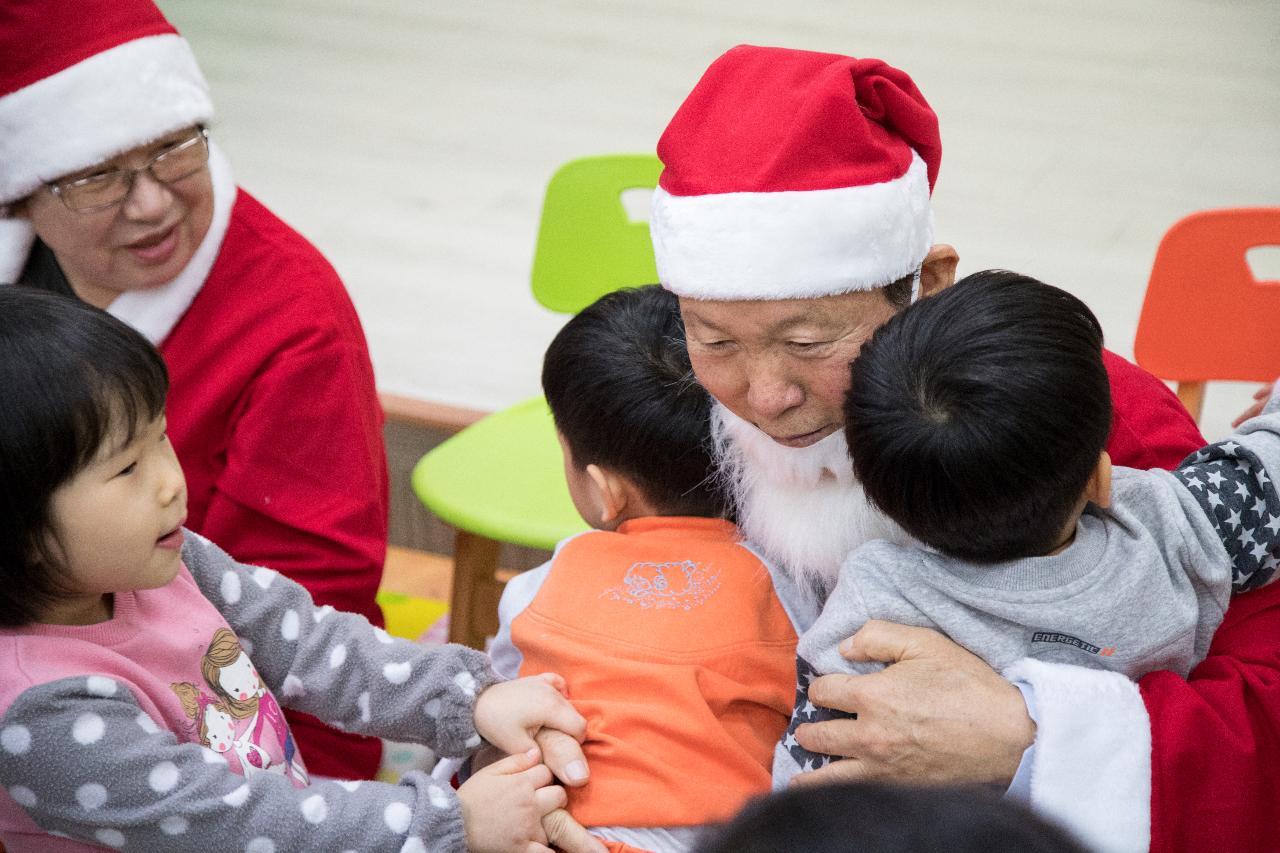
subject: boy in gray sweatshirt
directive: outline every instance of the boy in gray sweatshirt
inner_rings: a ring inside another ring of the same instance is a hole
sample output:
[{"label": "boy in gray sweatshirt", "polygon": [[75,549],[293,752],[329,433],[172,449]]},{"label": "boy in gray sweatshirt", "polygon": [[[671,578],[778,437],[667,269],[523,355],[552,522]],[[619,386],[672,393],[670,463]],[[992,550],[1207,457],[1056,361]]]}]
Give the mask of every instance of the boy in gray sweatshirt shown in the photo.
[{"label": "boy in gray sweatshirt", "polygon": [[1135,679],[1150,671],[1168,669],[1184,675],[1203,658],[1232,594],[1270,583],[1280,562],[1280,501],[1272,475],[1280,476],[1280,393],[1236,434],[1192,455],[1173,472],[1113,468],[1104,447],[1110,428],[1109,386],[1102,360],[1102,327],[1084,304],[1066,292],[1013,272],[988,271],[970,275],[946,291],[911,306],[880,328],[855,360],[846,405],[846,431],[855,470],[870,500],[918,541],[913,547],[873,541],[851,553],[818,621],[799,641],[796,711],[774,757],[774,787],[782,787],[795,773],[823,766],[834,758],[804,750],[793,737],[797,725],[849,715],[816,707],[808,701],[808,682],[822,674],[872,672],[883,664],[849,662],[837,646],[871,618],[938,629],[1000,671],[1023,657],[1113,670]]}]

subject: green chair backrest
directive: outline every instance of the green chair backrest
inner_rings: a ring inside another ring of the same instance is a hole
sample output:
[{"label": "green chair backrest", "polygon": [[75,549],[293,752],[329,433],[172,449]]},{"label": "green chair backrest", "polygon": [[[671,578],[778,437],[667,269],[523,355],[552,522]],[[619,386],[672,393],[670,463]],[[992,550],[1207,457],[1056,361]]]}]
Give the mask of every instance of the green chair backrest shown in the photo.
[{"label": "green chair backrest", "polygon": [[576,159],[562,166],[551,178],[546,192],[531,276],[533,296],[546,308],[563,313],[576,313],[606,293],[622,288],[657,283],[657,275],[647,222],[631,221],[622,203],[622,193],[631,189],[656,187],[663,165],[654,155],[607,155]]}]

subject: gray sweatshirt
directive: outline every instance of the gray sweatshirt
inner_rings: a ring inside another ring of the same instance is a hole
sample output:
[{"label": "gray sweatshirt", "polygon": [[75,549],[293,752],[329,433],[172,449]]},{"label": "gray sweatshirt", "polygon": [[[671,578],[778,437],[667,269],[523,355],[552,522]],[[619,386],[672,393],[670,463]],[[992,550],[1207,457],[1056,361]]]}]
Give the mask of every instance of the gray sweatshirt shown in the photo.
[{"label": "gray sweatshirt", "polygon": [[1280,394],[1276,394],[1263,415],[1244,424],[1237,435],[1193,454],[1174,472],[1115,468],[1110,508],[1088,507],[1079,521],[1074,540],[1059,554],[989,564],[967,563],[922,547],[871,541],[849,556],[819,618],[798,644],[796,707],[789,728],[775,751],[774,788],[782,788],[795,773],[829,764],[833,757],[806,751],[793,737],[798,724],[850,716],[813,705],[807,698],[810,680],[827,673],[866,673],[882,669],[882,663],[852,663],[841,656],[837,646],[871,618],[938,629],[1000,671],[1023,657],[1116,671],[1135,679],[1151,671],[1167,669],[1185,676],[1205,655],[1232,594],[1270,583],[1280,562],[1280,498],[1268,471],[1280,473]]},{"label": "gray sweatshirt", "polygon": [[[146,673],[163,665],[155,659],[119,660],[118,645],[66,642],[63,657],[85,674],[47,680],[31,669],[41,662],[14,654],[22,642],[17,629],[0,648],[6,679],[30,681],[0,719],[0,787],[47,836],[23,832],[5,838],[14,852],[83,849],[76,841],[128,850],[241,851],[280,853],[287,851],[463,851],[465,840],[460,803],[453,789],[421,773],[408,773],[401,783],[318,781],[301,788],[275,771],[237,775],[212,751],[163,727],[144,708],[157,706],[128,687],[148,682]],[[284,706],[311,713],[345,730],[425,743],[443,755],[465,755],[481,744],[472,719],[476,694],[497,679],[483,653],[455,645],[428,647],[393,638],[358,615],[316,607],[306,589],[273,571],[240,564],[207,540],[188,532],[181,556],[198,588],[185,595],[193,612],[213,603],[251,657],[264,683]],[[136,612],[125,613],[118,599],[114,622],[93,628],[130,628],[128,643],[165,649],[167,636],[186,632],[182,618],[145,620],[147,593],[141,592]],[[137,666],[136,678],[127,678],[129,660]]]}]

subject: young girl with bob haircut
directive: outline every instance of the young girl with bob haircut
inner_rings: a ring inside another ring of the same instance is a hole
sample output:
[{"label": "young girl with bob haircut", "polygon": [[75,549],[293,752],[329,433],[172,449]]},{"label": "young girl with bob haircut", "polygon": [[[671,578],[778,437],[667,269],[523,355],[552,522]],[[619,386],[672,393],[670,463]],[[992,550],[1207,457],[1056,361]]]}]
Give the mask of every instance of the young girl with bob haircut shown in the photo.
[{"label": "young girl with bob haircut", "polygon": [[[582,738],[585,724],[560,693],[564,681],[553,675],[500,683],[480,652],[453,645],[430,648],[395,639],[357,615],[315,606],[306,590],[273,570],[239,564],[211,542],[185,530],[186,483],[165,431],[166,368],[158,353],[136,331],[100,310],[59,295],[23,288],[0,288],[0,642],[0,844],[13,853],[94,849],[279,851],[359,848],[366,851],[548,850],[541,819],[566,801],[528,735],[544,724]],[[310,782],[275,701],[282,705],[316,715],[347,731],[422,742],[444,755],[467,755],[485,740],[515,755],[477,774],[456,792],[414,772],[400,783]],[[218,657],[232,639],[239,641],[235,659]]]}]

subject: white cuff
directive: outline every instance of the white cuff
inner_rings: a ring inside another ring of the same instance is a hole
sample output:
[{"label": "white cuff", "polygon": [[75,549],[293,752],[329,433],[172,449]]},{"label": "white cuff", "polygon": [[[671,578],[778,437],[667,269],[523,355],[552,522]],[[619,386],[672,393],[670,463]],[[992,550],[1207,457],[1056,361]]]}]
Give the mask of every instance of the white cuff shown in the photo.
[{"label": "white cuff", "polygon": [[1038,726],[1030,779],[1031,805],[1041,814],[1059,822],[1087,846],[1102,853],[1124,853],[1148,851],[1150,840],[1151,757],[1151,723],[1137,685],[1116,673],[1023,658],[1005,670],[1006,678],[1027,683],[1034,689]]},{"label": "white cuff", "polygon": [[[1005,794],[1006,797],[1025,804],[1031,804],[1031,778],[1036,756],[1036,744],[1034,740],[1031,745],[1025,749],[1018,768],[1012,781]],[[1015,681],[1014,685],[1021,692],[1029,716],[1033,722],[1039,723],[1036,704],[1034,687],[1025,681]]]}]

